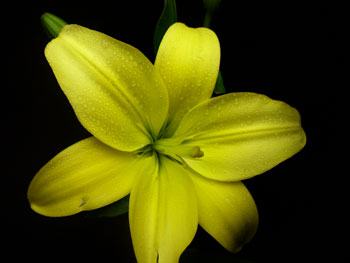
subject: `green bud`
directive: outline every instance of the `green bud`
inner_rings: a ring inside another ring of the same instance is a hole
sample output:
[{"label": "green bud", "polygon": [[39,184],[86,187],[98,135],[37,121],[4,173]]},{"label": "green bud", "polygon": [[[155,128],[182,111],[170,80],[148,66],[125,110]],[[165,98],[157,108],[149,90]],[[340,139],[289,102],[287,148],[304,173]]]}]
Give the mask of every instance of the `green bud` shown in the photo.
[{"label": "green bud", "polygon": [[63,27],[63,26],[67,25],[67,22],[66,22],[60,18],[50,13],[46,12],[41,17],[41,22],[44,29],[48,35],[49,38],[51,39],[56,38]]}]

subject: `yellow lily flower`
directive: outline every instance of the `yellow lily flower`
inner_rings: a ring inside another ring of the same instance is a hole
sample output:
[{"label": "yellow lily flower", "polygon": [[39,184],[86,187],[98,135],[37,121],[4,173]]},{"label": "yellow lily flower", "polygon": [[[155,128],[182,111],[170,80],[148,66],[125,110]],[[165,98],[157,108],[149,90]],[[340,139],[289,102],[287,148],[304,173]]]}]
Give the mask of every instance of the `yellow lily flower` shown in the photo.
[{"label": "yellow lily flower", "polygon": [[233,93],[211,98],[218,72],[220,60],[220,44],[214,32],[206,28],[190,28],[181,23],[177,23],[169,28],[162,41],[154,65],[137,49],[101,33],[76,25],[68,25],[63,28],[58,37],[50,42],[45,49],[45,54],[61,87],[71,104],[80,122],[94,136],[76,143],[58,154],[39,170],[28,188],[28,198],[33,210],[43,215],[55,217],[72,215],[84,210],[96,209],[114,202],[130,194],[129,220],[133,245],[138,262],[178,262],[181,254],[193,239],[199,224],[224,247],[231,252],[236,252],[255,235],[258,223],[258,213],[253,199],[241,180],[263,173],[290,157],[302,149],[306,141],[297,110],[282,102],[254,93]]}]

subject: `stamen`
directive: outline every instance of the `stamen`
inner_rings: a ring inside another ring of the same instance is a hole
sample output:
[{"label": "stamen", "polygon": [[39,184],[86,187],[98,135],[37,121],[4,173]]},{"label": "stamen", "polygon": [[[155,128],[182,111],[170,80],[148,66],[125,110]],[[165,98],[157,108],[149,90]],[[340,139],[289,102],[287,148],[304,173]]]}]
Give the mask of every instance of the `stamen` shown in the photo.
[{"label": "stamen", "polygon": [[152,149],[151,145],[148,145],[144,146],[144,147],[137,150],[135,152],[138,157],[151,155],[152,151]]},{"label": "stamen", "polygon": [[155,142],[157,143],[152,145],[152,148],[162,154],[171,156],[174,155],[190,158],[199,158],[204,156],[204,152],[202,151],[201,150],[199,146],[191,146],[179,144],[180,145],[165,145],[158,143],[160,142]]}]

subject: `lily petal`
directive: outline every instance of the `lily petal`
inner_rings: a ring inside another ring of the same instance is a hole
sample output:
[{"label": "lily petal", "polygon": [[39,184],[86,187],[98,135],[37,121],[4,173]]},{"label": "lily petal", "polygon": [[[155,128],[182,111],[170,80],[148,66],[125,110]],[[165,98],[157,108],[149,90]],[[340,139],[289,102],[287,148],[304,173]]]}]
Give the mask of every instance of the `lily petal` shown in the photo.
[{"label": "lily petal", "polygon": [[203,157],[194,159],[185,159],[189,166],[202,175],[213,179],[227,181],[236,181],[246,179],[265,172],[293,155],[302,149],[306,142],[306,137],[301,125],[299,114],[297,110],[282,102],[273,100],[266,96],[253,93],[232,93],[208,100],[195,107],[185,116],[177,130],[175,136],[183,139],[185,144],[199,146],[204,155]]},{"label": "lily petal", "polygon": [[136,182],[131,191],[129,215],[131,235],[137,260],[141,263],[146,262],[173,263],[178,262],[181,254],[190,243],[195,235],[198,223],[197,202],[193,184],[189,176],[181,165],[164,157],[160,156],[159,163],[156,157],[149,158],[150,162],[144,169],[149,173],[140,174]]},{"label": "lily petal", "polygon": [[116,150],[102,143],[92,136],[75,144],[65,149],[48,162],[35,176],[30,184],[28,191],[28,198],[33,210],[42,215],[54,217],[72,215],[84,210],[92,210],[107,205],[120,199],[130,193],[132,183],[137,172],[137,167],[138,159],[135,154]]},{"label": "lily petal", "polygon": [[209,179],[194,173],[191,179],[195,186],[198,198],[199,220],[199,224],[224,247],[231,252],[237,252],[241,250],[242,246],[251,240],[255,234],[258,226],[258,212],[254,200],[247,189],[242,182],[222,182]]},{"label": "lily petal", "polygon": [[181,23],[176,23],[170,27],[164,36],[160,45],[155,62],[155,66],[159,71],[165,82],[168,88],[170,104],[169,109],[169,120],[171,123],[167,131],[166,136],[172,135],[180,121],[186,112],[200,102],[211,97],[216,81],[219,68],[220,58],[220,45],[217,37],[214,32],[206,28],[190,28]]},{"label": "lily petal", "polygon": [[98,32],[76,25],[68,25],[63,28],[58,37],[50,42],[45,49],[45,54],[62,89],[68,98],[78,118],[84,127],[100,140],[110,146],[120,150],[132,151],[142,147],[152,141],[152,137],[156,138],[166,118],[168,107],[168,99],[167,90],[158,72],[147,58],[138,50],[129,45]]}]

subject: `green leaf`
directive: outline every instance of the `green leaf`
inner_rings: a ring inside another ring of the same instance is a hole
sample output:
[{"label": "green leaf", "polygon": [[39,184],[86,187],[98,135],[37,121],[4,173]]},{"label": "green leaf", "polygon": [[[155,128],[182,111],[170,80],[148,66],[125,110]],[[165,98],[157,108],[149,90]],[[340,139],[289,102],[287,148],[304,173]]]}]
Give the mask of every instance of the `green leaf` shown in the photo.
[{"label": "green leaf", "polygon": [[50,39],[56,38],[61,30],[66,24],[67,26],[67,22],[66,22],[60,18],[50,13],[46,12],[41,17],[41,22],[44,29]]},{"label": "green leaf", "polygon": [[226,92],[226,88],[225,90],[223,79],[222,76],[221,71],[219,71],[217,80],[216,85],[214,90],[215,94],[222,94]]},{"label": "green leaf", "polygon": [[163,37],[169,27],[173,24],[177,22],[176,0],[164,0],[164,7],[161,15],[158,21],[155,29],[154,38],[154,50],[156,56],[160,44]]},{"label": "green leaf", "polygon": [[85,217],[90,218],[112,217],[115,217],[123,214],[127,212],[128,212],[129,206],[129,199],[130,195],[127,195],[127,196],[123,198],[116,202],[104,207],[95,210],[83,212],[85,213]]}]

